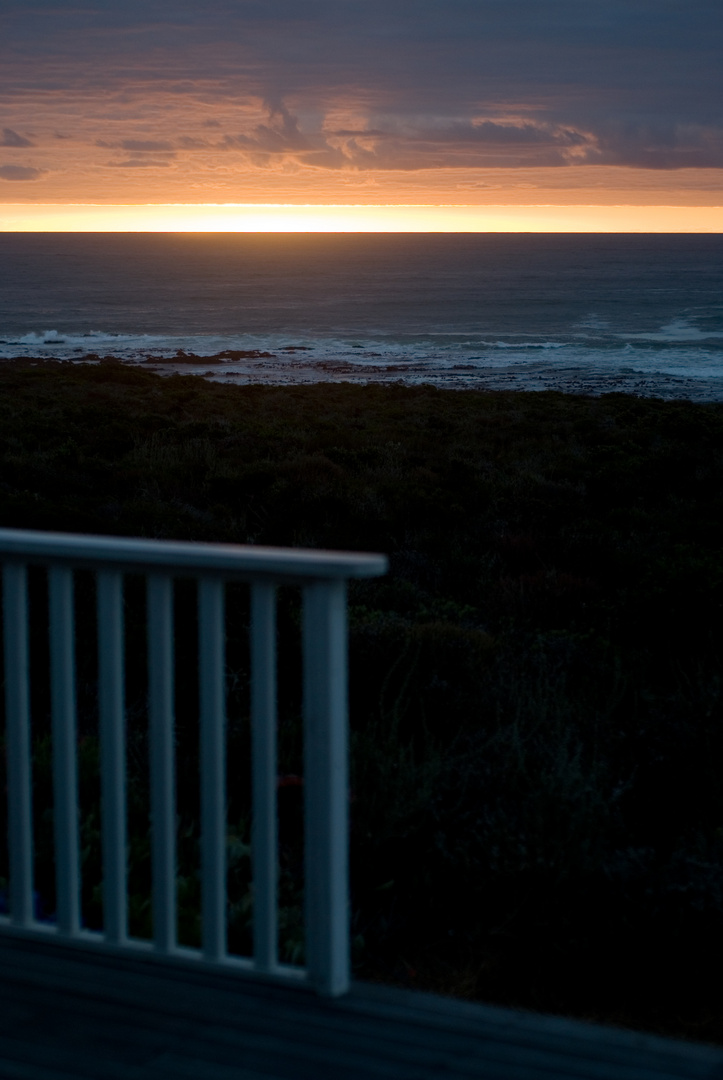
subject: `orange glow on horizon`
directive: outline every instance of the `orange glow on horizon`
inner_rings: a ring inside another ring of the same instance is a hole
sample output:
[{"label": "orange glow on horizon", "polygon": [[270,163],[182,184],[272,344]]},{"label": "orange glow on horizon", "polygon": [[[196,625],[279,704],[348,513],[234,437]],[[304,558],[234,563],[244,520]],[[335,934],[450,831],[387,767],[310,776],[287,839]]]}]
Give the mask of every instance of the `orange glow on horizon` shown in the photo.
[{"label": "orange glow on horizon", "polygon": [[653,233],[692,232],[723,233],[723,206],[607,205],[356,205],[272,204],[50,204],[0,204],[0,232],[442,232],[610,232]]}]

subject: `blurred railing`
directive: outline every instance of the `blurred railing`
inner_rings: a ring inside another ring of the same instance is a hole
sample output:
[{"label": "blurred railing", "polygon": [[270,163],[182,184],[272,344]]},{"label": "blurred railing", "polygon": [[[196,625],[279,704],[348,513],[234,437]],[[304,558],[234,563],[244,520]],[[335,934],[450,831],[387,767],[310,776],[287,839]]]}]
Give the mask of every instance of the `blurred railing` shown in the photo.
[{"label": "blurred railing", "polygon": [[[110,949],[141,950],[310,983],[329,996],[344,993],[349,985],[347,693],[346,580],[385,573],[384,556],[323,551],[128,539],[0,529],[0,559],[3,563],[4,641],[9,838],[9,914],[0,919],[3,932],[55,934],[60,940]],[[276,585],[298,584],[303,592],[305,969],[279,963],[277,942]],[[227,952],[225,669],[225,583],[247,581],[251,590],[251,657],[253,956],[247,960]],[[201,950],[177,945],[176,888],[176,816],[174,770],[174,654],[173,583],[175,577],[196,578],[198,591],[200,710],[201,844]],[[153,939],[150,943],[128,937],[128,918],[123,575],[130,573],[147,576],[147,600]],[[104,930],[88,931],[81,926],[74,604],[74,570],[90,570],[96,573]],[[56,919],[53,925],[35,919],[33,897],[32,765],[30,719],[28,566],[45,565],[48,575],[56,901]]]}]

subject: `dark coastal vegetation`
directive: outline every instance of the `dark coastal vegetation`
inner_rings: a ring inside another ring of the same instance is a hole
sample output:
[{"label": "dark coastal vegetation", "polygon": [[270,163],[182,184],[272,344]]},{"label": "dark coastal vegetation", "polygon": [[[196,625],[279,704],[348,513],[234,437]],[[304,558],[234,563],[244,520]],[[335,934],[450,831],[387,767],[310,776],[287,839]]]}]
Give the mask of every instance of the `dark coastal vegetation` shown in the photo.
[{"label": "dark coastal vegetation", "polygon": [[[21,362],[0,365],[0,525],[155,537],[345,548],[389,553],[391,574],[350,588],[353,937],[357,976],[723,1042],[723,694],[723,405],[558,394],[459,392],[397,386],[230,387],[189,376],[162,377],[111,361],[92,366]],[[287,958],[299,957],[299,714],[296,598],[281,595],[281,782],[283,940]],[[229,628],[231,936],[236,949],[248,945],[248,667],[244,657],[245,611],[242,600]],[[132,923],[136,933],[148,933],[142,586],[131,580],[128,593]],[[197,935],[197,806],[193,670],[179,672],[179,896],[184,939]],[[78,659],[86,920],[99,919],[97,733],[92,633]],[[47,693],[40,675],[34,687],[38,903],[52,911]],[[193,648],[195,601],[183,585],[178,590],[179,650]],[[78,576],[79,623],[92,624],[92,585]],[[43,580],[34,576],[32,604],[43,605]]]}]

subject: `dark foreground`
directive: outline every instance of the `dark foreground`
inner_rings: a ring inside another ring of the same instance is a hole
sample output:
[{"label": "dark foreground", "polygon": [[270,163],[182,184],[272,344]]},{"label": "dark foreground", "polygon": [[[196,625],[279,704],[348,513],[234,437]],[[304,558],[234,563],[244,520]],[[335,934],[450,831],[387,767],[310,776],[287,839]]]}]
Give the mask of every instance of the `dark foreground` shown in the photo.
[{"label": "dark foreground", "polygon": [[[110,365],[0,365],[0,525],[31,528],[381,551],[391,556],[389,577],[350,590],[352,772],[351,841],[354,964],[358,978],[723,1043],[723,679],[723,405],[555,394],[456,392],[392,386],[233,387]],[[300,788],[297,601],[280,596],[282,958],[301,961]],[[178,587],[179,939],[190,946],[198,942],[197,682],[190,663],[196,619],[193,597]],[[229,627],[229,939],[235,952],[249,950],[248,666],[244,615]],[[149,936],[148,788],[142,596],[128,583],[131,933]],[[91,929],[103,921],[99,881],[97,686],[90,586],[79,577],[79,672],[84,920]],[[47,688],[36,678],[33,689],[38,915],[51,917],[54,908]],[[33,580],[32,604],[46,603],[41,576]],[[32,642],[41,671],[46,643]]]},{"label": "dark foreground", "polygon": [[306,990],[285,988],[150,960],[105,958],[78,949],[10,939],[3,934],[0,940],[0,1076],[25,1080],[337,1080],[416,1080],[480,1078],[487,1080],[601,1080],[711,1080],[723,1077],[723,1051],[569,1021],[446,1000],[432,996],[358,984],[343,999],[323,1000]]}]

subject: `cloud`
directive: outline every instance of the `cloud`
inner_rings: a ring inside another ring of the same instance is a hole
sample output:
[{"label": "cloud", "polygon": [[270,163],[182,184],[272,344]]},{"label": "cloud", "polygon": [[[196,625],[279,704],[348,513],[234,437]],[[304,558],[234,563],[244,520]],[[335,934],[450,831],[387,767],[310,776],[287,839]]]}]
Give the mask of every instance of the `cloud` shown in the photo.
[{"label": "cloud", "polygon": [[317,127],[308,131],[302,130],[301,121],[280,100],[267,103],[268,121],[254,126],[248,133],[225,136],[220,145],[227,149],[241,151],[249,162],[260,168],[288,165],[324,170],[395,170],[410,171],[434,168],[517,166],[560,166],[598,158],[599,150],[594,134],[573,127],[517,118],[494,120],[488,118],[462,119],[391,117],[370,127]]},{"label": "cloud", "polygon": [[143,153],[149,152],[168,151],[173,151],[172,145],[166,141],[156,140],[147,140],[127,139],[121,141],[120,146],[124,150]]},{"label": "cloud", "polygon": [[548,167],[595,165],[661,170],[723,168],[723,125],[680,124],[638,120],[617,124],[601,117],[563,122],[539,116],[518,116],[460,118],[372,114],[369,126],[325,126],[324,118],[312,117],[308,129],[281,99],[266,103],[269,118],[243,134],[225,135],[220,146],[242,152],[247,160],[259,168],[284,166],[332,170],[399,170]]},{"label": "cloud", "polygon": [[638,122],[620,126],[606,125],[601,130],[598,145],[598,159],[600,163],[658,170],[674,170],[686,168],[723,168],[723,128],[710,126]]},{"label": "cloud", "polygon": [[0,178],[9,181],[30,181],[39,179],[44,174],[45,170],[34,168],[10,164],[0,166]]},{"label": "cloud", "polygon": [[315,143],[318,145],[319,136],[310,138],[300,133],[298,118],[292,115],[282,101],[265,103],[268,110],[269,118],[268,123],[256,125],[251,135],[226,136],[223,141],[224,145],[251,149],[266,154],[292,153],[314,149]]},{"label": "cloud", "polygon": [[[257,171],[351,174],[355,172],[586,166],[611,166],[659,171],[723,168],[723,105],[720,90],[722,21],[719,0],[519,0],[271,0],[119,0],[78,5],[67,0],[3,0],[9,29],[7,60],[0,71],[0,94],[14,104],[8,122],[50,133],[72,128],[75,166],[79,144],[115,151],[114,169],[167,168],[175,153],[180,166],[167,175],[183,176],[183,167],[229,170],[228,176]],[[2,145],[16,147],[31,145],[25,136],[7,127]]]},{"label": "cloud", "polygon": [[195,150],[200,149],[204,150],[208,149],[211,144],[206,140],[187,136],[181,136],[178,141],[180,146],[185,149]]},{"label": "cloud", "polygon": [[120,149],[135,153],[168,153],[173,156],[173,146],[170,142],[163,140],[149,140],[127,139],[116,142],[110,142],[105,140],[97,139],[94,145],[108,149]]},{"label": "cloud", "polygon": [[34,145],[31,141],[10,128],[4,128],[2,131],[2,137],[0,137],[0,146],[5,147],[19,148],[30,147]]},{"label": "cloud", "polygon": [[460,122],[453,123],[447,126],[429,130],[426,135],[430,141],[481,144],[501,146],[548,145],[579,146],[589,141],[584,134],[569,128],[557,129],[548,124],[536,124],[530,121],[512,122],[500,122],[487,119],[470,123]]},{"label": "cloud", "polygon": [[148,158],[130,159],[118,162],[108,162],[106,166],[117,168],[164,168],[169,167],[169,162],[164,160],[155,160]]}]

